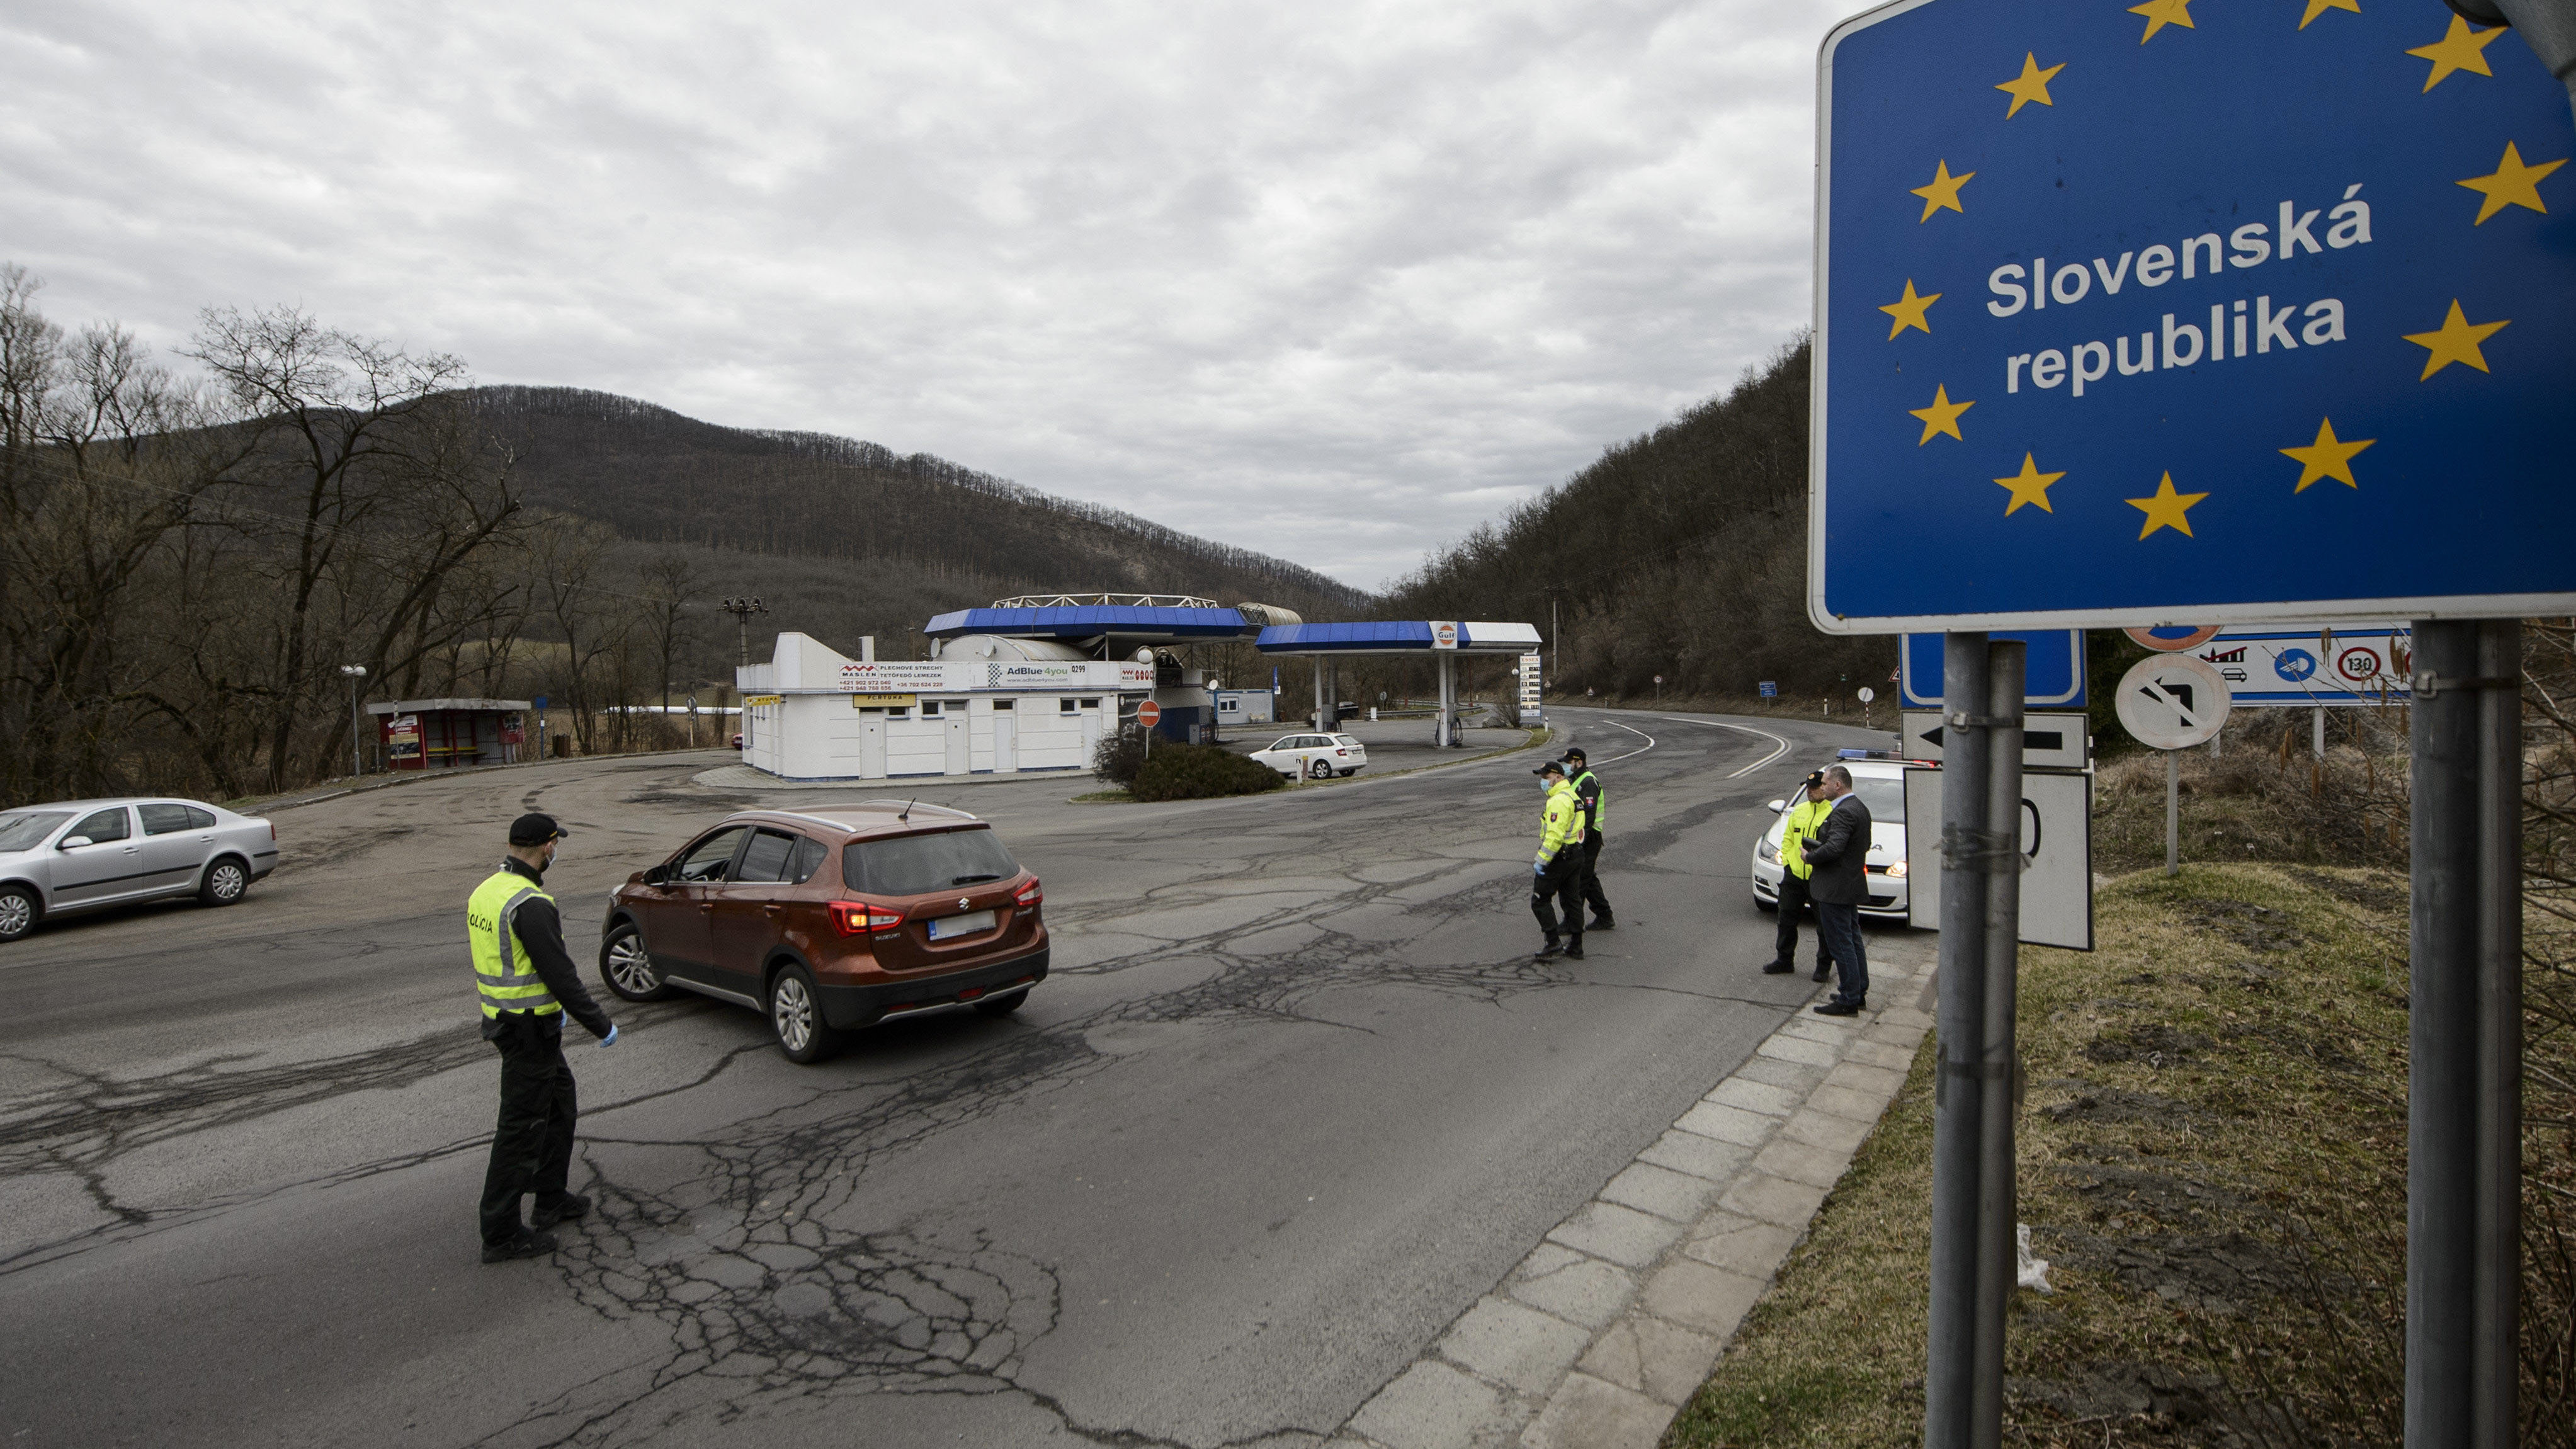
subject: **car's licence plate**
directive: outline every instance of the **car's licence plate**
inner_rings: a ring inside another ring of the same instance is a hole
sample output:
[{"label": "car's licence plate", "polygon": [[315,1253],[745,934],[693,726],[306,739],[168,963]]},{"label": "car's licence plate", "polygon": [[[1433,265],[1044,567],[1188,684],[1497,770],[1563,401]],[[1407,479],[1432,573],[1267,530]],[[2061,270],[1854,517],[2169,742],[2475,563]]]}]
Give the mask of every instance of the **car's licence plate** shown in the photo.
[{"label": "car's licence plate", "polygon": [[928,935],[931,940],[937,941],[992,930],[996,921],[995,913],[992,909],[973,913],[933,919],[928,922]]}]

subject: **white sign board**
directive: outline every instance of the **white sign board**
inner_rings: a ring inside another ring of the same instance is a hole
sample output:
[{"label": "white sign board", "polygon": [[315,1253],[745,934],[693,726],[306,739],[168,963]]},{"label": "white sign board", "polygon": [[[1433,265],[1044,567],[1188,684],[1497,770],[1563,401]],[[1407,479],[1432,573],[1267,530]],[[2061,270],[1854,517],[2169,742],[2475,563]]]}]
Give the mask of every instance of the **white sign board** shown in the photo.
[{"label": "white sign board", "polygon": [[[2092,776],[2087,774],[2028,774],[2023,777],[2020,846],[2028,865],[2020,878],[2019,941],[2088,952],[2093,949],[2092,877],[2090,854]],[[1914,927],[1939,930],[1943,874],[1941,848],[1944,772],[1936,769],[1907,769],[1905,776],[1909,919]]]},{"label": "white sign board", "polygon": [[2153,748],[2169,750],[2194,747],[2216,736],[2230,712],[2231,698],[2228,683],[2214,667],[2188,654],[2172,654],[2141,661],[2124,674],[2115,692],[2118,717],[2134,738]]},{"label": "white sign board", "polygon": [[[2090,763],[2089,717],[2080,713],[2035,712],[2024,715],[2023,762],[2026,768],[2084,769]],[[1906,711],[1901,714],[1901,754],[1910,761],[1943,761],[1946,735],[1945,716],[1937,711]]]},{"label": "white sign board", "polygon": [[1428,621],[1432,637],[1432,647],[1436,650],[1454,651],[1459,647],[1460,637],[1458,621],[1435,621]]},{"label": "white sign board", "polygon": [[1519,663],[1520,709],[1526,723],[1537,723],[1543,708],[1543,696],[1542,655],[1536,652],[1520,655]]},{"label": "white sign board", "polygon": [[2359,706],[2408,701],[2412,668],[2411,631],[2404,626],[2381,623],[2287,630],[2222,632],[2190,653],[2219,671],[2230,686],[2233,706]]},{"label": "white sign board", "polygon": [[1857,699],[1866,705],[1874,702],[1875,693],[1872,688],[1865,686],[1857,691]]}]

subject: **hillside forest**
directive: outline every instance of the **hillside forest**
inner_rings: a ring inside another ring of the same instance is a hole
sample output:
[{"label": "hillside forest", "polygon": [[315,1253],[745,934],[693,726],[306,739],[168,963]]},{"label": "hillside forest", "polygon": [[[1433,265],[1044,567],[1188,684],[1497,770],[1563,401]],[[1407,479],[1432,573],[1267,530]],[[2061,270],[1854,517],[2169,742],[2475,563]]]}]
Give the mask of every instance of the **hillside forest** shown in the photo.
[{"label": "hillside forest", "polygon": [[1616,445],[1562,483],[1435,554],[1382,601],[1384,617],[1525,620],[1547,631],[1553,603],[1557,629],[1550,692],[1579,698],[1642,699],[1657,693],[1669,700],[1743,701],[1773,680],[1786,701],[1848,698],[1866,684],[1885,697],[1896,653],[1893,639],[1828,637],[1809,624],[1806,611],[1808,346],[1801,338],[1750,370],[1735,387],[1646,434]]},{"label": "hillside forest", "polygon": [[1320,618],[1364,613],[1366,596],[1306,569],[957,467],[848,439],[726,430],[633,400],[565,389],[475,388],[461,360],[340,331],[297,309],[209,310],[175,367],[113,322],[67,331],[39,309],[40,279],[0,266],[0,805],[140,791],[232,798],[290,788],[350,769],[353,693],[365,699],[549,697],[559,727],[583,753],[677,743],[668,722],[615,707],[729,692],[738,633],[721,600],[756,595],[751,657],[766,658],[769,634],[795,628],[846,648],[873,634],[889,657],[921,652],[916,630],[930,614],[1033,590],[1134,589],[1280,604]]}]

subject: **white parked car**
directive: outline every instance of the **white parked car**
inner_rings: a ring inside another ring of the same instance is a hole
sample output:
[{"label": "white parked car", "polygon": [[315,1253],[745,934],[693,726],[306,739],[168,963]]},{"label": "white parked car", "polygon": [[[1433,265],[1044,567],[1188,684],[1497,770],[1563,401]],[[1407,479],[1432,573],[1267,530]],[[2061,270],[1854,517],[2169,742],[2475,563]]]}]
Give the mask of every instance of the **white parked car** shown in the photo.
[{"label": "white parked car", "polygon": [[[1854,791],[1872,816],[1872,840],[1865,864],[1870,891],[1861,914],[1902,919],[1908,915],[1908,873],[1902,765],[1893,762],[1838,760],[1852,774]],[[1754,846],[1750,881],[1756,906],[1764,910],[1777,910],[1780,882],[1785,872],[1779,853],[1785,822],[1776,819]],[[1776,814],[1785,813],[1790,801],[1772,800],[1767,807]]]},{"label": "white parked car", "polygon": [[192,894],[209,906],[226,906],[241,900],[249,884],[272,871],[279,857],[274,826],[265,818],[245,817],[202,802],[153,798],[47,803],[0,812],[0,942],[24,936],[45,916],[121,903]]},{"label": "white parked car", "polygon": [[1367,764],[1366,749],[1356,737],[1346,734],[1303,733],[1284,736],[1265,749],[1251,753],[1250,758],[1291,778],[1304,777],[1319,780],[1337,776],[1349,777]]}]

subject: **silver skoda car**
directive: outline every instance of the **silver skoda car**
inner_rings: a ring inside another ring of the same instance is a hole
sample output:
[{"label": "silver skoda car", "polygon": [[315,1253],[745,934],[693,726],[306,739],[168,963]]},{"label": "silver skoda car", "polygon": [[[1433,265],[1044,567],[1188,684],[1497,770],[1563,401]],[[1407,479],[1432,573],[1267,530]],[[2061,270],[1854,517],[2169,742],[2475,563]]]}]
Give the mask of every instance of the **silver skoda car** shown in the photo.
[{"label": "silver skoda car", "polygon": [[113,904],[190,895],[211,906],[231,905],[241,899],[250,883],[272,872],[278,858],[275,828],[267,819],[243,816],[200,802],[159,797],[47,803],[0,812],[0,943],[20,938],[46,916]]}]

